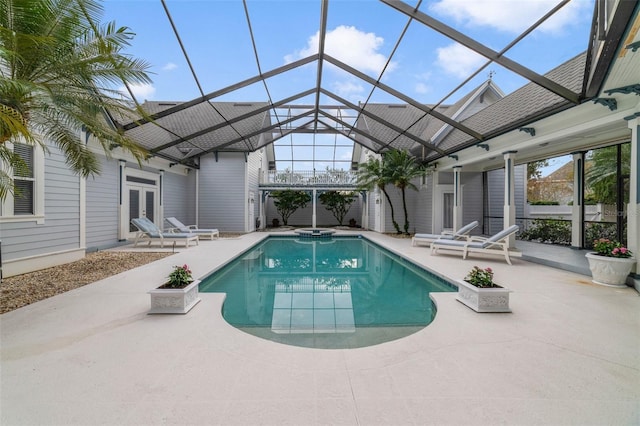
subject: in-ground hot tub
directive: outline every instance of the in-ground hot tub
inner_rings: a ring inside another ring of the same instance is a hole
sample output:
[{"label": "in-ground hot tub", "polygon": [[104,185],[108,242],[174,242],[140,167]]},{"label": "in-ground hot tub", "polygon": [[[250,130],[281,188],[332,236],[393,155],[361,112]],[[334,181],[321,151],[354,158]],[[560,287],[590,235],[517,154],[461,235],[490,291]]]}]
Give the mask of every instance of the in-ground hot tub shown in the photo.
[{"label": "in-ground hot tub", "polygon": [[332,229],[307,228],[302,229],[297,229],[293,231],[301,237],[328,237],[334,234],[336,231]]}]

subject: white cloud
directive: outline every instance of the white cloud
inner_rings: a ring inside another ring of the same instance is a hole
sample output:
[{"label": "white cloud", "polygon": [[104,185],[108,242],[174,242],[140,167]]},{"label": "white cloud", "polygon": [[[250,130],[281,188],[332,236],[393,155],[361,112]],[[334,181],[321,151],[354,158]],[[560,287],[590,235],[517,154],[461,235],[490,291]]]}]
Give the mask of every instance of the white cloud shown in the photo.
[{"label": "white cloud", "polygon": [[[152,99],[154,94],[156,90],[154,86],[150,84],[131,84],[129,86],[134,95],[139,102]],[[130,94],[123,85],[118,90],[126,96]]]},{"label": "white cloud", "polygon": [[[325,52],[329,55],[347,64],[364,72],[372,72],[379,75],[386,63],[387,58],[378,51],[384,43],[384,39],[372,33],[363,32],[352,26],[339,26],[332,30],[327,32],[325,40]],[[291,54],[285,56],[285,61],[289,63],[299,59],[318,53],[319,36],[318,32],[309,38],[306,47]],[[392,61],[387,68],[385,72],[392,71],[397,65]]]},{"label": "white cloud", "polygon": [[414,87],[414,91],[419,94],[426,94],[431,92],[431,88],[428,83],[431,78],[431,72],[426,71],[422,73],[415,76],[417,81]]},{"label": "white cloud", "polygon": [[[463,24],[471,26],[488,26],[498,30],[517,34],[523,31],[558,4],[558,0],[532,0],[526,1],[504,0],[441,0],[431,6],[431,10],[438,14],[451,17]],[[558,12],[544,23],[539,29],[546,32],[558,32],[570,25],[587,9],[591,8],[589,0],[574,0],[567,4]]]},{"label": "white cloud", "polygon": [[336,81],[331,84],[333,91],[338,95],[344,98],[351,99],[355,96],[363,93],[365,89],[362,85],[358,84],[353,81]]},{"label": "white cloud", "polygon": [[469,49],[457,43],[455,43],[445,47],[436,49],[438,57],[437,64],[447,72],[461,78],[466,77],[486,62],[486,59]]},{"label": "white cloud", "polygon": [[414,89],[416,93],[422,94],[426,94],[430,92],[432,90],[431,89],[427,84],[422,82],[418,82],[415,86]]},{"label": "white cloud", "polygon": [[177,68],[178,66],[174,63],[170,62],[166,64],[162,67],[163,72],[164,71],[171,71]]}]

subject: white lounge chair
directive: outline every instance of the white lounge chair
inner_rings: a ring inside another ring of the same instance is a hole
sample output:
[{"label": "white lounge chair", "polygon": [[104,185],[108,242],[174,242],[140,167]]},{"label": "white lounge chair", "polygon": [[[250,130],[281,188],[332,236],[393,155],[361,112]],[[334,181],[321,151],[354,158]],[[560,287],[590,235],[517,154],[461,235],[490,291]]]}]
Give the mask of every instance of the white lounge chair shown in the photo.
[{"label": "white lounge chair", "polygon": [[466,239],[467,234],[474,229],[479,225],[479,221],[473,221],[454,232],[452,231],[444,231],[440,234],[417,233],[413,236],[412,241],[412,246],[423,245],[430,245],[434,241],[440,239]]},{"label": "white lounge chair", "polygon": [[174,217],[168,217],[164,219],[174,228],[183,233],[193,233],[198,235],[202,238],[207,238],[212,240],[214,237],[219,239],[219,233],[218,229],[201,229],[194,225],[185,225],[176,218]]},{"label": "white lounge chair", "polygon": [[165,242],[184,242],[187,248],[191,242],[195,242],[195,245],[198,245],[198,235],[193,233],[183,233],[163,232],[151,221],[145,217],[141,217],[139,218],[131,219],[131,222],[138,230],[135,237],[134,246],[135,247],[141,242],[147,241],[150,246],[152,241],[159,241],[161,247],[164,247]]},{"label": "white lounge chair", "polygon": [[446,250],[460,252],[463,254],[463,259],[465,259],[469,253],[478,253],[504,256],[508,264],[511,265],[510,256],[521,257],[522,253],[518,251],[511,251],[508,249],[507,242],[508,237],[518,231],[519,227],[517,225],[513,225],[488,238],[482,237],[469,236],[466,240],[441,239],[431,242],[431,254],[437,254],[439,250]]}]

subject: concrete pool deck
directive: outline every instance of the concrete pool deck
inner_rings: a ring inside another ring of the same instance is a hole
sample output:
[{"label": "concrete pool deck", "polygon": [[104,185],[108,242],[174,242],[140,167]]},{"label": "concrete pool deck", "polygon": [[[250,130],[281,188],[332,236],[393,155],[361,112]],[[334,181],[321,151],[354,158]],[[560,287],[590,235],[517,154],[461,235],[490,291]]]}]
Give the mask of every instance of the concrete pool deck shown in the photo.
[{"label": "concrete pool deck", "polygon": [[174,265],[188,263],[198,278],[219,267],[268,234],[254,232],[238,238],[207,241],[150,264],[1,315],[0,424],[5,425],[185,425],[292,425],[521,424],[631,425],[640,423],[640,295],[632,288],[622,289],[593,285],[588,277],[515,258],[511,267],[502,259],[429,254],[429,247],[411,247],[411,239],[398,239],[371,232],[358,233],[436,272],[454,279],[463,277],[474,265],[495,269],[495,280],[511,289],[511,314],[477,314],[455,300],[456,293],[433,294],[438,310],[435,321],[423,330],[402,339],[365,348],[324,350],[287,346],[251,336],[228,325],[220,314],[225,295],[201,292],[202,301],[187,315],[148,315],[150,290],[163,281]]}]

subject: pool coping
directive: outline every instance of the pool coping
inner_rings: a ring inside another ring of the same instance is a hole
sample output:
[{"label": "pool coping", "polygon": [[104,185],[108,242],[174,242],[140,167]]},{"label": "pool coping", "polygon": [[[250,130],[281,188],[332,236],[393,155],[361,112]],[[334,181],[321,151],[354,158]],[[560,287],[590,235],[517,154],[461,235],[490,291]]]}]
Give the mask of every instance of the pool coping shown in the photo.
[{"label": "pool coping", "polygon": [[592,284],[587,277],[516,259],[512,267],[496,259],[478,257],[462,260],[460,256],[430,255],[426,247],[412,247],[409,240],[366,231],[357,231],[377,243],[453,280],[475,265],[493,267],[496,279],[512,288],[510,314],[478,314],[455,300],[456,293],[433,293],[438,311],[433,323],[416,333],[395,341],[358,349],[312,349],[283,345],[250,336],[228,325],[221,316],[223,294],[203,293],[201,302],[185,316],[149,315],[148,290],[163,279],[174,264],[188,263],[198,278],[205,275],[268,234],[255,232],[236,239],[207,240],[167,258],[1,315],[0,424],[208,424],[241,425],[261,423],[328,424],[542,424],[632,424],[640,417],[640,362],[636,354],[640,344],[640,297],[634,289],[606,288]]}]

